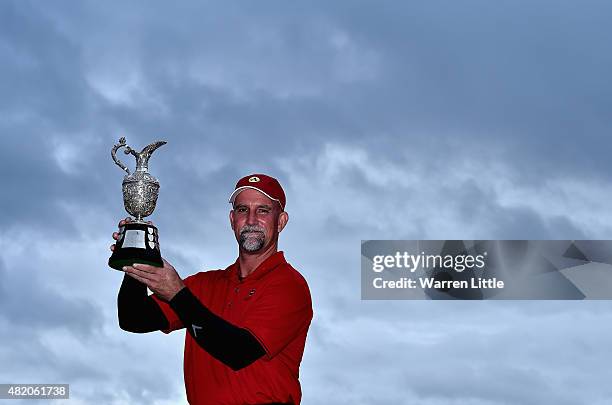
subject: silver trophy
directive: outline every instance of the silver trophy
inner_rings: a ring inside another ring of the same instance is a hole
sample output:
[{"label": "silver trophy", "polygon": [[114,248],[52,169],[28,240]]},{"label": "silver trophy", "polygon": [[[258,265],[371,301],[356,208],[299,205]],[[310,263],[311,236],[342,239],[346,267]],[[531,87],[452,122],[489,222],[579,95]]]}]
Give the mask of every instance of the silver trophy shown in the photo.
[{"label": "silver trophy", "polygon": [[[153,152],[168,142],[162,141],[157,141],[150,144],[138,152],[126,144],[126,139],[121,137],[118,144],[114,145],[111,151],[112,158],[119,167],[127,173],[122,184],[124,206],[126,210],[135,220],[126,224],[119,229],[119,236],[115,248],[108,262],[109,266],[120,271],[125,266],[135,263],[143,263],[162,267],[163,263],[159,249],[158,230],[154,225],[147,223],[142,219],[152,214],[156,206],[160,186],[158,180],[148,172],[148,162]],[[133,155],[136,159],[136,169],[133,174],[117,157],[116,152],[124,146],[124,153]]]}]

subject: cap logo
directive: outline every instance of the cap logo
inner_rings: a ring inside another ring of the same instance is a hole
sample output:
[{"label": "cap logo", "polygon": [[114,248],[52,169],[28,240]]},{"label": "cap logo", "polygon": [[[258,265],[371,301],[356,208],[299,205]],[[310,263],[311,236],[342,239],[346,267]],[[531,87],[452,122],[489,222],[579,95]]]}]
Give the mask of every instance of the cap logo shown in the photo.
[{"label": "cap logo", "polygon": [[260,178],[256,176],[253,176],[251,177],[247,180],[251,183],[255,182],[259,182],[260,180]]}]

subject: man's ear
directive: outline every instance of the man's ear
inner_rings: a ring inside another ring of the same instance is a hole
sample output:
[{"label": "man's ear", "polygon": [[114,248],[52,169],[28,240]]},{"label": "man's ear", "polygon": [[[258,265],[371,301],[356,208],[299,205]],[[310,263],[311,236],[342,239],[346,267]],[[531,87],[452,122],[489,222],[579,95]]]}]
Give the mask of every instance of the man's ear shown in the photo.
[{"label": "man's ear", "polygon": [[283,230],[287,223],[289,219],[288,213],[284,211],[280,213],[278,219],[278,224],[277,229],[279,233]]},{"label": "man's ear", "polygon": [[232,230],[236,230],[234,228],[234,213],[233,209],[232,209],[229,214],[230,224]]}]

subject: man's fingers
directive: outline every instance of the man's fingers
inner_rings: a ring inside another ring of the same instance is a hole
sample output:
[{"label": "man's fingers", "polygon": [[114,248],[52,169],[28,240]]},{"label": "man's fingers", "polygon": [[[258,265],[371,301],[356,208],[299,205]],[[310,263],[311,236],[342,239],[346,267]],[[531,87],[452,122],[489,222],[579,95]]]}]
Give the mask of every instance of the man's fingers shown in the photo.
[{"label": "man's fingers", "polygon": [[126,217],[125,219],[120,220],[119,224],[117,225],[120,227],[124,225],[129,222],[131,222],[131,218],[130,217]]},{"label": "man's fingers", "polygon": [[149,287],[150,287],[150,280],[144,278],[139,276],[139,275],[126,271],[125,271],[127,275],[146,285]]},{"label": "man's fingers", "polygon": [[110,250],[113,251],[114,251],[115,245],[116,244],[112,244],[111,246],[110,244]]},{"label": "man's fingers", "polygon": [[136,275],[144,279],[148,280],[148,282],[154,282],[158,281],[158,276],[155,274],[146,272],[132,266],[123,266],[123,271],[127,273]]},{"label": "man's fingers", "polygon": [[118,240],[119,238],[119,233],[115,232],[114,231],[112,235],[113,239]]},{"label": "man's fingers", "polygon": [[158,274],[160,269],[159,267],[149,265],[145,264],[135,263],[131,266],[133,267],[144,272],[152,274]]}]

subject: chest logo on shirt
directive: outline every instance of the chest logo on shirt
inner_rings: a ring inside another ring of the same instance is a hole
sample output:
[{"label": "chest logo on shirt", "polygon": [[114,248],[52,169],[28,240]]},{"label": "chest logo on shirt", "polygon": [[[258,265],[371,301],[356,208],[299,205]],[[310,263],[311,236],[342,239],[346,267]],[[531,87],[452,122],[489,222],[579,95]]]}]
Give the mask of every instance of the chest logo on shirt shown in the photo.
[{"label": "chest logo on shirt", "polygon": [[248,291],[248,294],[245,295],[243,299],[246,301],[251,299],[255,294],[256,290],[257,289],[253,288]]}]

